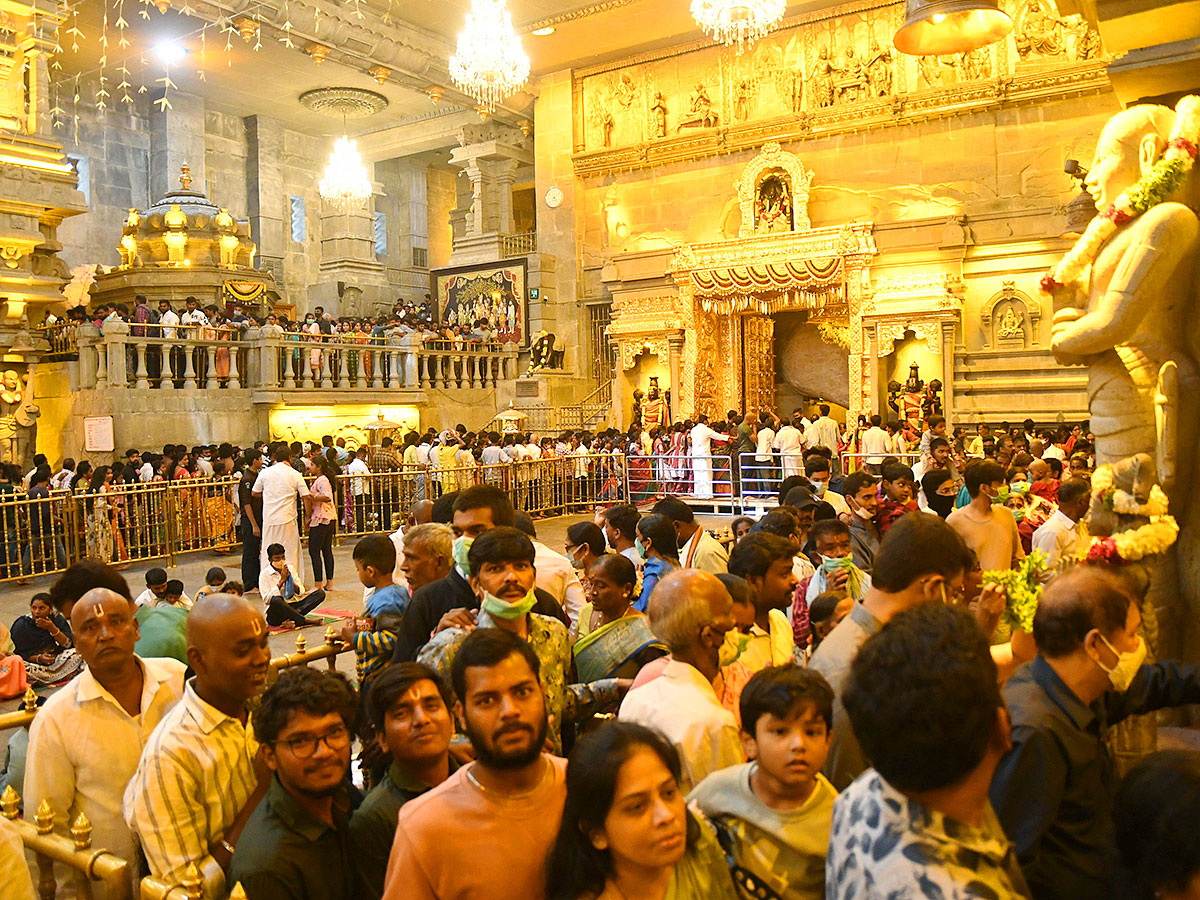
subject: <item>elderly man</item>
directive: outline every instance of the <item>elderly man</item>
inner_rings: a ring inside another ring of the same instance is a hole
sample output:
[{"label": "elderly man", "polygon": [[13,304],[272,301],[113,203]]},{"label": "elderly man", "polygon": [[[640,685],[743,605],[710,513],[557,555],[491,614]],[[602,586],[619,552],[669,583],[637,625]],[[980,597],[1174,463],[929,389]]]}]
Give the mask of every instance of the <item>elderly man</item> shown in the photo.
[{"label": "elderly man", "polygon": [[397,570],[398,577],[393,577],[396,582],[404,581],[411,594],[425,585],[439,580],[448,575],[453,565],[452,547],[453,543],[453,533],[449,527],[440,523],[427,522],[410,527],[405,533],[398,549]]},{"label": "elderly man", "polygon": [[35,810],[46,800],[56,814],[56,823],[65,834],[80,812],[93,823],[92,844],[131,861],[136,858],[136,842],[122,816],[122,796],[137,767],[142,748],[161,719],[183,694],[185,664],[172,659],[142,659],[133,652],[140,633],[130,599],[104,587],[86,592],[70,613],[76,649],[87,665],[82,674],[51,697],[32,723],[24,792],[26,810]]},{"label": "elderly man", "polygon": [[660,730],[678,748],[682,766],[681,790],[685,793],[714,771],[745,761],[736,720],[719,702],[712,683],[719,673],[719,651],[727,633],[735,626],[731,594],[716,576],[695,568],[674,571],[657,584],[649,600],[650,629],[671,650],[671,658],[660,677],[630,691],[620,706],[619,719]]},{"label": "elderly man", "polygon": [[1113,805],[1117,779],[1105,740],[1109,728],[1130,716],[1200,701],[1200,666],[1171,662],[1143,665],[1147,649],[1140,635],[1140,607],[1126,580],[1113,572],[1084,566],[1058,576],[1045,589],[1032,625],[1038,655],[1009,679],[1003,691],[1012,721],[1012,749],[1001,761],[991,784],[991,799],[1009,837],[1013,840],[1032,893],[1037,900],[1085,900],[1107,896],[1111,862],[1115,859]]},{"label": "elderly man", "polygon": [[124,796],[125,819],[138,838],[152,875],[168,881],[179,881],[189,864],[196,864],[204,880],[206,897],[223,897],[226,888],[224,875],[243,827],[271,783],[248,717],[248,701],[265,688],[270,656],[266,623],[258,607],[239,597],[215,593],[198,602],[189,615],[187,627],[187,657],[196,676],[187,682],[182,699],[159,723],[151,735]]}]

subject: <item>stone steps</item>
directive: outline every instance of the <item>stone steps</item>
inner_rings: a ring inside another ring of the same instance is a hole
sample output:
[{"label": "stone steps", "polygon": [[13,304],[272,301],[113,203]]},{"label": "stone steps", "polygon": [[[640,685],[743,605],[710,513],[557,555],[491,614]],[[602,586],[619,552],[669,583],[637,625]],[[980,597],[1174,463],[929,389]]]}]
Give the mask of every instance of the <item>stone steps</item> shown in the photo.
[{"label": "stone steps", "polygon": [[1087,369],[1059,366],[1048,349],[1027,350],[990,350],[957,354],[954,370],[954,412],[958,421],[1019,421],[1030,416],[1038,422],[1073,421],[1086,418]]}]

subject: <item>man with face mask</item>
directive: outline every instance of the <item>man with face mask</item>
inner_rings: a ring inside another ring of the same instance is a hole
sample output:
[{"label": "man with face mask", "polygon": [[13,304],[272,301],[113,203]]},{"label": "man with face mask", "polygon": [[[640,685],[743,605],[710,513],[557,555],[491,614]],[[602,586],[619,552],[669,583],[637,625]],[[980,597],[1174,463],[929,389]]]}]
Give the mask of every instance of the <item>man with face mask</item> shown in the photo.
[{"label": "man with face mask", "polygon": [[1002,689],[1011,715],[1013,748],[1001,761],[991,784],[990,797],[1008,836],[1012,840],[1035,900],[1090,900],[1108,895],[1110,865],[1115,858],[1113,808],[1117,777],[1104,739],[1109,728],[1130,716],[1200,701],[1200,667],[1173,662],[1145,665],[1146,645],[1139,635],[1140,607],[1128,580],[1109,570],[1083,565],[1056,577],[1044,590],[1032,625],[1038,655],[1014,674]]},{"label": "man with face mask", "polygon": [[945,469],[935,469],[925,473],[921,479],[921,488],[926,510],[936,514],[943,519],[947,518],[953,511],[958,489],[949,471]]},{"label": "man with face mask", "polygon": [[[497,628],[513,633],[528,643],[540,660],[541,679],[551,720],[549,738],[556,751],[561,753],[563,724],[584,720],[602,708],[615,706],[620,691],[629,684],[618,679],[601,679],[585,685],[571,683],[572,657],[567,628],[559,619],[535,613],[536,552],[530,539],[515,528],[503,526],[485,532],[471,544],[468,555],[469,583],[481,606],[474,628]],[[473,628],[455,626],[438,632],[421,651],[417,660],[448,678],[457,652]]]},{"label": "man with face mask", "polygon": [[849,613],[820,644],[809,664],[824,676],[835,692],[833,735],[829,754],[823,771],[836,788],[843,790],[870,765],[858,742],[842,701],[842,694],[853,662],[863,644],[899,613],[927,602],[948,603],[963,592],[965,572],[973,564],[969,551],[955,531],[938,518],[927,515],[909,515],[896,522],[884,538],[876,555],[873,582]]},{"label": "man with face mask", "polygon": [[851,511],[849,522],[854,563],[865,572],[870,572],[873,567],[875,553],[880,543],[880,531],[875,519],[878,505],[877,478],[868,472],[859,470],[846,477],[844,484],[845,496]]},{"label": "man with face mask", "polygon": [[[454,538],[452,546],[453,566],[445,576],[416,590],[399,629],[393,658],[395,662],[415,661],[418,653],[435,632],[451,626],[470,628],[475,624],[474,612],[480,608],[480,601],[469,582],[469,551],[475,539],[494,527],[514,525],[515,515],[509,496],[495,486],[485,484],[473,486],[454,495],[451,527]],[[536,603],[533,611],[559,620],[565,625],[567,620],[562,608],[553,597],[535,588]]]},{"label": "man with face mask", "polygon": [[946,521],[976,554],[984,571],[1005,570],[1017,566],[1025,557],[1016,521],[1011,510],[1004,505],[1009,493],[1005,470],[996,462],[986,459],[972,462],[965,470],[965,481],[970,503],[950,513]]},{"label": "man with face mask", "polygon": [[832,468],[829,460],[818,454],[811,454],[805,458],[805,474],[813,486],[814,493],[818,499],[830,504],[838,515],[849,515],[849,508],[843,496],[830,488],[830,484],[832,477]]}]

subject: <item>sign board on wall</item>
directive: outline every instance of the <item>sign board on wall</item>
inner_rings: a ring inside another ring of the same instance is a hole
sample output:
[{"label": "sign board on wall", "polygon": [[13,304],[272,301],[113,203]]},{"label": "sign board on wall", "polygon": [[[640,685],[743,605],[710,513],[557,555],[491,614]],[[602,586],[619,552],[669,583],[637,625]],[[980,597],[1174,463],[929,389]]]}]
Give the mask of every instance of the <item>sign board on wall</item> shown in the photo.
[{"label": "sign board on wall", "polygon": [[84,422],[84,449],[88,452],[112,452],[115,448],[114,439],[113,418],[109,415],[99,417],[85,417]]}]

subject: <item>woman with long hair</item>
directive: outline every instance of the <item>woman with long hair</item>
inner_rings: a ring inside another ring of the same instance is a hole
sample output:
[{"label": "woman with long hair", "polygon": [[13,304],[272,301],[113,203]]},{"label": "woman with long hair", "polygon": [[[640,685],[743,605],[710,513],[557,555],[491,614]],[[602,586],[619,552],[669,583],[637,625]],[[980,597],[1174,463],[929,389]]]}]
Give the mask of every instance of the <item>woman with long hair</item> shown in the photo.
[{"label": "woman with long hair", "polygon": [[689,812],[679,786],[680,764],[676,749],[660,733],[632,723],[609,722],[582,737],[569,758],[566,776],[567,796],[556,842],[548,858],[547,900],[736,900],[737,895],[713,827],[699,815]]},{"label": "woman with long hair", "polygon": [[113,532],[110,520],[110,505],[106,490],[111,479],[111,470],[109,466],[100,466],[93,471],[84,502],[85,510],[86,543],[88,555],[107,563],[113,560]]},{"label": "woman with long hair", "polygon": [[333,590],[334,559],[333,552],[333,539],[337,521],[336,505],[334,501],[338,477],[336,465],[323,455],[315,457],[319,474],[310,489],[312,500],[312,510],[308,525],[308,548],[314,574],[314,587],[323,587],[326,592]]},{"label": "woman with long hair", "polygon": [[642,591],[634,606],[640,612],[646,612],[649,597],[658,581],[668,573],[679,568],[677,538],[672,521],[662,515],[652,514],[638,519],[635,543],[639,556],[645,560],[642,573]]}]

